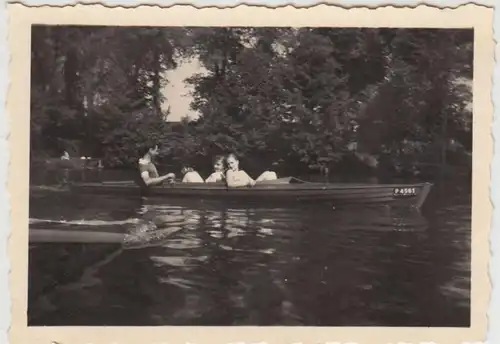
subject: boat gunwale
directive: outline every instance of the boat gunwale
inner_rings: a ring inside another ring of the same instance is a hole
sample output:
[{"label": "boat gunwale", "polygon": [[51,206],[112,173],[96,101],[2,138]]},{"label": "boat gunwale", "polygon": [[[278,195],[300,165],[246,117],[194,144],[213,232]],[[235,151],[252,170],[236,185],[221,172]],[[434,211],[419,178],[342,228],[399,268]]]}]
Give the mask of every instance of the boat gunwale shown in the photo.
[{"label": "boat gunwale", "polygon": [[[63,187],[65,191],[78,193],[113,194],[127,195],[136,194],[133,190],[138,191],[137,196],[146,197],[193,197],[198,196],[202,198],[209,197],[226,197],[231,195],[238,199],[242,197],[248,200],[255,199],[272,201],[292,199],[296,200],[309,201],[315,200],[319,201],[338,202],[349,204],[354,203],[378,203],[399,204],[403,205],[407,203],[410,207],[420,209],[425,202],[434,184],[429,182],[390,184],[375,184],[325,183],[309,182],[289,183],[295,178],[291,177],[288,183],[283,183],[284,178],[274,183],[266,182],[251,188],[243,187],[230,188],[223,183],[192,183],[163,185],[146,190],[142,190],[133,180],[113,182],[84,182],[70,183]],[[405,194],[394,193],[394,188],[417,188],[416,192]]]},{"label": "boat gunwale", "polygon": [[[399,188],[410,188],[412,187],[423,188],[428,185],[432,186],[433,184],[429,182],[390,184],[360,184],[338,183],[327,183],[305,182],[303,183],[267,183],[257,184],[253,187],[228,187],[222,183],[179,183],[157,186],[151,188],[152,191],[159,190],[223,190],[310,190],[355,190],[376,189]],[[140,188],[134,181],[115,182],[72,183],[69,187],[78,189],[93,188],[131,188],[129,187]]]}]

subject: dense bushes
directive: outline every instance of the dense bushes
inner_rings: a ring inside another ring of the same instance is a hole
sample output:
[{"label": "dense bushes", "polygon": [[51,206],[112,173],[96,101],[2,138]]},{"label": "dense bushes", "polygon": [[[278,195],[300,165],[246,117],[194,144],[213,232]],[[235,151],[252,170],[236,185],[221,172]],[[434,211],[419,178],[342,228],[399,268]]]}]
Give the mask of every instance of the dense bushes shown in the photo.
[{"label": "dense bushes", "polygon": [[[102,157],[106,165],[114,167],[129,166],[136,161],[139,147],[150,142],[160,142],[165,162],[176,165],[182,161],[209,166],[212,155],[234,151],[241,156],[250,170],[274,167],[279,169],[299,171],[318,170],[328,166],[333,170],[360,163],[367,171],[401,165],[403,169],[442,163],[449,154],[453,155],[452,163],[467,165],[472,143],[471,92],[467,84],[472,78],[473,30],[407,29],[259,28],[119,28],[34,26],[33,31],[31,122],[31,156],[58,155],[65,148],[79,155]],[[187,80],[194,86],[192,107],[202,115],[197,121],[167,122],[169,99],[164,99],[161,90],[166,83],[165,71],[176,67],[178,60],[199,58],[207,72]]]}]

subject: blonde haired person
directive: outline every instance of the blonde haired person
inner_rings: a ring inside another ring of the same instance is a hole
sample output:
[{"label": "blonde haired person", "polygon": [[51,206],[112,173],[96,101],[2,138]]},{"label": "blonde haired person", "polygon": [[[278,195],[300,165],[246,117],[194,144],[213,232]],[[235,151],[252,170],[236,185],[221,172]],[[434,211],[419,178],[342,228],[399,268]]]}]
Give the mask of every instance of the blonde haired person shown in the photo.
[{"label": "blonde haired person", "polygon": [[182,182],[183,183],[202,183],[204,182],[202,177],[200,176],[198,172],[194,171],[193,167],[186,166],[182,168],[181,172],[184,176]]},{"label": "blonde haired person", "polygon": [[228,187],[236,187],[253,186],[257,183],[243,170],[239,170],[239,161],[235,154],[229,154],[226,160],[228,166],[228,170],[226,173],[226,181]]}]

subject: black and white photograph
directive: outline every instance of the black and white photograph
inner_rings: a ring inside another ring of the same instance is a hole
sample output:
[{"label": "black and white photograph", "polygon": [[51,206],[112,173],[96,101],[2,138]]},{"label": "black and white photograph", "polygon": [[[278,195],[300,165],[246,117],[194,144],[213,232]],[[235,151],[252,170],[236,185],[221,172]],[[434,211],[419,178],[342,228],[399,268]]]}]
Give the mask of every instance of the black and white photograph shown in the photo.
[{"label": "black and white photograph", "polygon": [[27,326],[227,326],[471,328],[472,324],[472,210],[476,125],[473,91],[476,37],[474,27],[409,27],[241,26],[61,25],[35,23],[30,27],[29,106],[29,237],[27,280]]}]

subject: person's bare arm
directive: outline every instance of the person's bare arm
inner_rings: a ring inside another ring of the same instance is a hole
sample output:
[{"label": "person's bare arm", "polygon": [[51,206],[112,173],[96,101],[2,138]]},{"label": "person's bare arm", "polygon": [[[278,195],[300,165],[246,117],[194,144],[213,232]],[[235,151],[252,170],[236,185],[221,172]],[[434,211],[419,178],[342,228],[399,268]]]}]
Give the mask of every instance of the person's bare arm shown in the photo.
[{"label": "person's bare arm", "polygon": [[226,178],[228,187],[236,187],[251,186],[255,185],[255,181],[244,172],[245,176],[244,178],[240,178],[236,177],[233,175],[228,173],[227,177]]},{"label": "person's bare arm", "polygon": [[215,182],[215,177],[213,172],[205,181],[205,183],[210,183]]},{"label": "person's bare arm", "polygon": [[227,186],[231,188],[236,187],[241,187],[245,185],[245,183],[234,175],[234,172],[230,171],[228,171],[226,175],[226,182]]},{"label": "person's bare arm", "polygon": [[252,178],[245,172],[244,172],[247,178],[248,178],[248,182],[247,185],[250,186],[254,186],[256,183],[256,181]]},{"label": "person's bare arm", "polygon": [[[212,183],[217,182],[217,173],[215,172],[211,174],[205,181],[205,183]],[[222,176],[224,176],[223,174]],[[224,177],[223,179],[225,179]]]},{"label": "person's bare arm", "polygon": [[230,187],[241,187],[246,186],[247,183],[243,182],[239,180],[227,179],[227,186]]},{"label": "person's bare arm", "polygon": [[171,173],[156,178],[152,178],[149,176],[149,172],[145,171],[141,173],[141,176],[145,184],[148,186],[158,185],[162,183],[166,180],[175,178],[175,174]]}]

